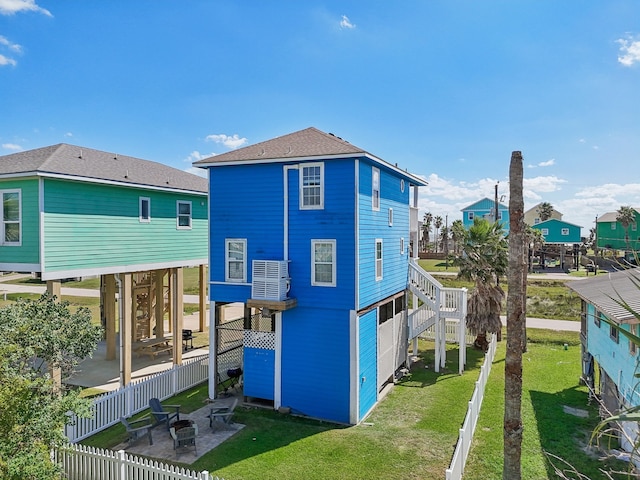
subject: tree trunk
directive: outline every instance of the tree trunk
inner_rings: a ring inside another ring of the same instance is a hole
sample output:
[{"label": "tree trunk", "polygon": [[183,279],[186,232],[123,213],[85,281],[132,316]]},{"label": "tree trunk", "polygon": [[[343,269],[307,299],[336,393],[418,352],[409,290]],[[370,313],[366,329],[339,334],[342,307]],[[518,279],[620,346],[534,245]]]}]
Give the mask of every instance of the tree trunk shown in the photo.
[{"label": "tree trunk", "polygon": [[503,480],[521,480],[521,458],[522,436],[523,429],[521,411],[522,389],[522,367],[524,309],[523,303],[524,231],[523,211],[524,207],[523,196],[523,162],[521,152],[515,150],[511,155],[510,172],[510,188],[509,211],[510,220],[508,286],[507,307],[507,340],[505,364],[505,394],[504,433],[504,457]]}]

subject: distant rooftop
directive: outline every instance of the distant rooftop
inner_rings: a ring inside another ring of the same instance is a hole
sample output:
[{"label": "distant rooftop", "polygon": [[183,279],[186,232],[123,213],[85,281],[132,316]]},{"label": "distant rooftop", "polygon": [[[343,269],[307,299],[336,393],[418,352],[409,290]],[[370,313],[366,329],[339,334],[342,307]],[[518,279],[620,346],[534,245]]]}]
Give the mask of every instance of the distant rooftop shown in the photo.
[{"label": "distant rooftop", "polygon": [[98,181],[115,182],[125,184],[204,193],[208,192],[208,181],[204,178],[160,163],[68,144],[58,144],[51,146],[0,156],[0,178],[27,174],[42,175],[58,175]]}]

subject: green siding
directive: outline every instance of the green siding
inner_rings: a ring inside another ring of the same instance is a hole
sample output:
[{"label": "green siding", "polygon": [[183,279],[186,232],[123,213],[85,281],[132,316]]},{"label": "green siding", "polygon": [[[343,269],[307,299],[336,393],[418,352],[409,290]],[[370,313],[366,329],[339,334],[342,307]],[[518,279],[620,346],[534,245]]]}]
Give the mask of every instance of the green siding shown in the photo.
[{"label": "green siding", "polygon": [[[597,246],[601,248],[607,248],[621,250],[627,250],[627,243],[625,237],[625,230],[621,224],[617,221],[611,222],[598,221],[596,226],[597,232]],[[628,239],[629,241],[628,248],[634,251],[640,251],[640,230],[638,226],[640,223],[640,214],[636,213],[636,224],[628,226]]]},{"label": "green siding", "polygon": [[27,179],[0,180],[0,190],[20,189],[21,193],[21,246],[8,246],[0,245],[0,270],[2,270],[2,264],[39,264],[39,208],[38,193],[39,191],[37,178],[25,178]]},{"label": "green siding", "polygon": [[[45,269],[47,273],[88,269],[97,269],[207,259],[207,198],[203,196],[148,190],[138,188],[45,179]],[[192,202],[192,230],[180,230],[176,228],[176,204],[178,200]],[[139,197],[150,198],[151,221],[147,224],[139,221]]]}]

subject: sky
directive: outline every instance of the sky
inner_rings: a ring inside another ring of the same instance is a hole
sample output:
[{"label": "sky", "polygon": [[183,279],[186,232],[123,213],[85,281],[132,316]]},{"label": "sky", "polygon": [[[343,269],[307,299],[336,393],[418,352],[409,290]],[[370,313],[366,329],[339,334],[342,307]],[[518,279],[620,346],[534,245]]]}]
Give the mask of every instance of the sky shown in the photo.
[{"label": "sky", "polygon": [[626,205],[640,208],[640,3],[636,0],[486,0],[370,1],[132,0],[89,1],[57,0],[0,0],[0,156],[62,142],[160,162],[184,170],[193,170],[191,162],[313,126],[336,135],[370,153],[426,179],[430,185],[419,190],[420,217],[427,211],[450,222],[462,218],[461,209],[485,197],[493,198],[496,184],[504,204],[508,204],[511,151],[523,152],[525,209],[547,201],[563,214],[563,220],[582,226],[586,236],[597,217]]}]

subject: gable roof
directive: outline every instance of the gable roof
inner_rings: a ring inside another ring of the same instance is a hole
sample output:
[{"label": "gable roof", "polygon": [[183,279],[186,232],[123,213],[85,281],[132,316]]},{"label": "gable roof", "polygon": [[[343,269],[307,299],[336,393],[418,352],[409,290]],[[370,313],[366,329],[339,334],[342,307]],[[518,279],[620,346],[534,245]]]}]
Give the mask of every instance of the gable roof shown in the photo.
[{"label": "gable roof", "polygon": [[600,310],[610,319],[622,323],[637,323],[636,317],[615,301],[620,299],[628,303],[633,310],[640,313],[640,290],[634,282],[640,282],[640,274],[638,269],[633,268],[627,270],[597,275],[592,278],[567,282],[567,286],[576,292],[580,297]]},{"label": "gable roof", "polygon": [[550,218],[550,219],[543,221],[533,225],[530,226],[533,228],[542,228],[546,225],[555,224],[567,225],[579,228],[581,229],[582,227],[576,224],[575,224],[562,220]]},{"label": "gable roof", "polygon": [[51,146],[0,156],[0,178],[32,175],[62,177],[102,183],[116,183],[126,185],[148,187],[167,190],[176,190],[203,193],[208,192],[208,181],[202,177],[159,163],[127,156],[66,144],[59,144]]},{"label": "gable roof", "polygon": [[[460,210],[463,211],[478,209],[480,210],[493,209],[495,206],[495,201],[485,196],[484,198],[473,203]],[[508,206],[505,205],[499,202],[498,210],[508,210]]]},{"label": "gable roof", "polygon": [[[618,213],[619,212],[616,211],[612,212],[607,212],[597,218],[597,223],[606,222],[617,222],[617,217]],[[632,209],[639,214],[640,214],[640,210],[636,208]]]},{"label": "gable roof", "polygon": [[214,167],[228,165],[240,165],[250,163],[267,163],[287,161],[301,161],[324,160],[334,158],[365,157],[398,173],[407,178],[415,185],[426,186],[427,182],[412,174],[399,168],[332,134],[323,132],[313,127],[308,128],[225,153],[194,162],[193,166],[204,167]]}]

